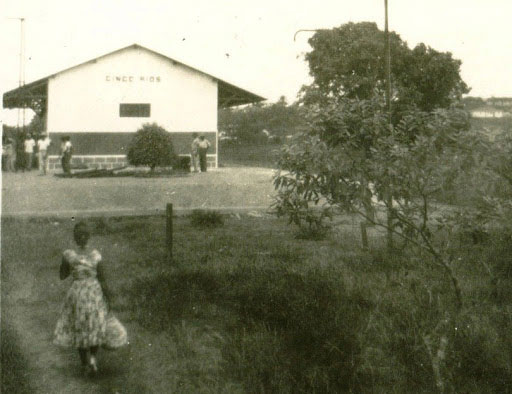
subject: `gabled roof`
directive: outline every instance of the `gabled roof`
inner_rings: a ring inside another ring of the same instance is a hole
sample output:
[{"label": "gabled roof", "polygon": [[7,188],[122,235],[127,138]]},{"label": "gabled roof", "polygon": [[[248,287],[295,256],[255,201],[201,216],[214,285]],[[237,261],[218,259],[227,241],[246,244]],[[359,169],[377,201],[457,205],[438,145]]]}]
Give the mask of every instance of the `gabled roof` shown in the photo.
[{"label": "gabled roof", "polygon": [[170,61],[175,64],[179,64],[185,67],[210,77],[217,81],[218,85],[218,102],[220,107],[228,107],[258,102],[266,100],[265,98],[238,87],[223,80],[162,54],[137,44],[133,44],[125,47],[55,73],[25,85],[7,92],[3,96],[3,104],[4,108],[19,108],[24,105],[28,107],[31,100],[38,99],[46,99],[47,91],[47,85],[49,79],[63,73],[90,63],[95,63],[100,59],[113,55],[131,48],[136,49],[141,49]]}]

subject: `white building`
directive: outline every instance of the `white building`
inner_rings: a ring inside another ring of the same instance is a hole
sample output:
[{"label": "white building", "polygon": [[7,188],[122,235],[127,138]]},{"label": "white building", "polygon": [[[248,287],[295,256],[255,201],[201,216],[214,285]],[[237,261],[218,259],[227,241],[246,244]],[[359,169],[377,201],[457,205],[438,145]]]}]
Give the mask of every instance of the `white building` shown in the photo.
[{"label": "white building", "polygon": [[501,118],[507,114],[501,109],[492,107],[493,106],[484,106],[472,110],[470,115],[476,118]]},{"label": "white building", "polygon": [[54,169],[60,166],[58,158],[61,137],[70,136],[74,149],[73,163],[84,163],[91,167],[110,168],[125,165],[127,148],[135,132],[145,123],[157,123],[172,134],[176,153],[183,155],[190,153],[191,133],[202,133],[212,144],[208,157],[208,166],[217,166],[218,158],[217,112],[219,107],[226,107],[261,101],[265,99],[142,46],[135,44],[62,71],[5,93],[3,97],[4,108],[31,108],[39,115],[46,119],[46,130],[52,140],[50,151],[50,168]]}]

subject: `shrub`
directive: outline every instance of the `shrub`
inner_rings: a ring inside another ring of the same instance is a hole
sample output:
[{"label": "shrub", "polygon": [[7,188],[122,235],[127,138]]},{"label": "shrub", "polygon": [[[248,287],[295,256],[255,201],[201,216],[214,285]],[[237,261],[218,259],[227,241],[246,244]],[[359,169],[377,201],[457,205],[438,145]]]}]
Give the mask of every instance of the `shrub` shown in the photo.
[{"label": "shrub", "polygon": [[129,146],[127,158],[129,163],[136,166],[149,166],[152,172],[158,166],[171,166],[176,160],[176,156],[174,152],[171,136],[165,129],[154,123],[152,124],[144,124],[142,128],[137,131]]},{"label": "shrub", "polygon": [[178,156],[174,165],[174,169],[181,171],[190,172],[191,160],[190,156]]},{"label": "shrub", "polygon": [[222,226],[224,222],[223,218],[221,214],[215,211],[207,210],[193,210],[190,216],[190,220],[192,225],[198,227],[217,227]]}]

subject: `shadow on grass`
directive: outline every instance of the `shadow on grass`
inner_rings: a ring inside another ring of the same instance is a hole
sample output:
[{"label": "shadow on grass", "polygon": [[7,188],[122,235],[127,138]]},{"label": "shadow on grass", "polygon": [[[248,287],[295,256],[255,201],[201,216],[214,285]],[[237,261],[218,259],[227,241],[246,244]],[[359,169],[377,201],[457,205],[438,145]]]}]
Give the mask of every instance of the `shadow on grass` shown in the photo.
[{"label": "shadow on grass", "polygon": [[7,393],[32,393],[34,392],[28,380],[27,361],[19,349],[18,340],[13,330],[3,322],[1,329],[1,388],[0,392]]},{"label": "shadow on grass", "polygon": [[203,270],[186,270],[169,275],[157,277],[150,281],[138,281],[130,291],[137,321],[148,329],[158,331],[167,330],[182,319],[198,319],[217,326],[231,333],[223,348],[224,359],[227,364],[225,370],[231,372],[231,377],[243,381],[248,391],[273,392],[278,388],[284,392],[293,388],[299,391],[324,391],[331,386],[340,393],[356,387],[358,360],[361,351],[358,336],[371,304],[358,294],[349,294],[338,282],[321,275],[312,277],[279,269],[260,268],[249,270],[239,268],[230,273],[225,273]]}]

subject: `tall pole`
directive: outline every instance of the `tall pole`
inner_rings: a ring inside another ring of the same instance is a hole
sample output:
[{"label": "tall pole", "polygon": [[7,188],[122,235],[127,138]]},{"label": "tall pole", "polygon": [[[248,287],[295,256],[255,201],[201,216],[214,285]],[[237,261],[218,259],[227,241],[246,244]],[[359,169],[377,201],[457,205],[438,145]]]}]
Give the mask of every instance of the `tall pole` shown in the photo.
[{"label": "tall pole", "polygon": [[169,202],[166,206],[166,237],[167,255],[167,259],[168,263],[173,263],[173,204]]},{"label": "tall pole", "polygon": [[20,21],[20,54],[19,75],[19,87],[23,86],[25,83],[24,78],[25,70],[24,61],[25,53],[24,55],[25,50],[24,45],[24,18],[18,18]]},{"label": "tall pole", "polygon": [[390,40],[388,25],[388,0],[384,0],[385,4],[385,61],[386,83],[386,104],[388,113],[389,123],[391,127],[391,65]]},{"label": "tall pole", "polygon": [[[24,23],[25,19],[20,17],[20,77],[19,86],[25,86],[25,28]],[[25,113],[25,102],[23,102],[22,114],[23,120],[23,132],[25,132],[25,118],[26,120]]]},{"label": "tall pole", "polygon": [[[15,19],[20,21],[20,43],[19,64],[19,87],[25,86],[25,28],[24,24],[25,18],[20,17],[18,18],[7,18],[10,19]],[[20,127],[21,122],[24,130],[25,124],[25,106],[23,103],[22,112],[18,107],[18,114],[17,125],[18,131]]]},{"label": "tall pole", "polygon": [[[392,130],[391,101],[391,64],[390,43],[390,39],[388,25],[388,0],[384,0],[385,10],[385,62],[386,84],[386,89],[385,93],[388,116],[389,130]],[[393,248],[393,213],[392,209],[393,201],[390,191],[388,189],[388,196],[386,196],[386,205],[388,206],[387,219],[387,249],[391,252]]]}]

